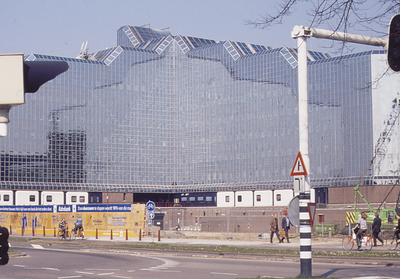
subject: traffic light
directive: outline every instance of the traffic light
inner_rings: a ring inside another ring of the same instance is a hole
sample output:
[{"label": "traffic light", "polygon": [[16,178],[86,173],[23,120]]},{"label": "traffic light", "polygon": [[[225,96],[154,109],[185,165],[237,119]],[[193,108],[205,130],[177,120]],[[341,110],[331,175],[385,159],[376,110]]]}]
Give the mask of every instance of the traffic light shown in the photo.
[{"label": "traffic light", "polygon": [[389,27],[389,36],[388,43],[387,58],[389,66],[393,71],[400,71],[400,14],[396,14],[398,15],[393,16],[390,22]]},{"label": "traffic light", "polygon": [[8,242],[9,232],[7,228],[3,227],[0,226],[0,265],[5,265],[8,263],[9,259],[8,253],[9,247]]},{"label": "traffic light", "polygon": [[33,93],[37,91],[41,85],[54,78],[60,74],[68,70],[69,67],[67,62],[63,61],[23,61],[23,54],[0,54],[0,136],[7,136],[7,124],[9,121],[9,110],[14,106],[24,104],[25,93]]}]

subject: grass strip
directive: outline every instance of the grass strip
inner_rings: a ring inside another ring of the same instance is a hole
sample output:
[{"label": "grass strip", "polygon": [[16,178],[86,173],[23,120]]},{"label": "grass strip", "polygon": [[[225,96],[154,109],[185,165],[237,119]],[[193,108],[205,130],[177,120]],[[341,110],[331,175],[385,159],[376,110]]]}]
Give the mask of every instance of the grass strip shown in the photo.
[{"label": "grass strip", "polygon": [[[116,242],[94,242],[72,241],[62,241],[37,238],[16,238],[10,240],[14,242],[26,242],[47,245],[62,245],[74,247],[88,248],[92,247],[115,248],[156,250],[173,251],[211,252],[209,253],[229,254],[244,254],[267,255],[291,255],[296,256],[300,254],[299,250],[283,249],[273,249],[251,248],[236,247],[223,245],[219,246],[176,245],[164,244],[154,242],[145,244],[126,243]],[[331,251],[312,251],[312,255],[318,257],[340,257],[363,258],[400,258],[400,252],[390,251],[382,251],[378,252],[372,251],[368,252],[358,251]]]}]

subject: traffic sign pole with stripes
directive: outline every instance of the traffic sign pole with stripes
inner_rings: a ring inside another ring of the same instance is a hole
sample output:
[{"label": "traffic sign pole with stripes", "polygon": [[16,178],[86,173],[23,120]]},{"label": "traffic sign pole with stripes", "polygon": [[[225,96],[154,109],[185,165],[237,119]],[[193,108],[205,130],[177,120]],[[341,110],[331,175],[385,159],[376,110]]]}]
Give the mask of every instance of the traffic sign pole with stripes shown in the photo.
[{"label": "traffic sign pole with stripes", "polygon": [[310,166],[308,139],[309,135],[308,110],[308,95],[307,50],[307,38],[309,34],[300,28],[295,27],[292,33],[292,37],[297,39],[298,67],[298,96],[299,118],[299,152],[294,166],[291,175],[304,175],[304,184],[302,185],[303,189],[300,189],[299,198],[300,241],[300,277],[312,277],[311,236],[310,215],[309,215],[307,206],[310,201],[310,182],[309,178]]}]

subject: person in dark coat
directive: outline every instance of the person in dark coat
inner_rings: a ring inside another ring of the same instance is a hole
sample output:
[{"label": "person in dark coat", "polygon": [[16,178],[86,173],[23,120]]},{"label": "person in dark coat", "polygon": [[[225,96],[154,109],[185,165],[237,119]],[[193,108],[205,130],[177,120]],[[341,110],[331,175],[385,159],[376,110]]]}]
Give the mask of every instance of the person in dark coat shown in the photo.
[{"label": "person in dark coat", "polygon": [[270,222],[270,242],[273,243],[272,241],[274,233],[275,233],[277,237],[279,242],[282,242],[280,241],[279,232],[278,223],[277,214],[274,214],[273,217]]},{"label": "person in dark coat", "polygon": [[290,224],[291,224],[289,219],[287,211],[285,211],[284,214],[285,215],[282,220],[282,228],[285,232],[285,236],[287,240],[287,243],[289,243],[289,235],[288,231],[290,228]]},{"label": "person in dark coat", "polygon": [[377,238],[382,244],[383,246],[383,241],[379,235],[379,234],[381,230],[381,220],[379,216],[379,212],[375,212],[375,217],[372,224],[372,231],[374,246],[377,246],[376,241]]}]

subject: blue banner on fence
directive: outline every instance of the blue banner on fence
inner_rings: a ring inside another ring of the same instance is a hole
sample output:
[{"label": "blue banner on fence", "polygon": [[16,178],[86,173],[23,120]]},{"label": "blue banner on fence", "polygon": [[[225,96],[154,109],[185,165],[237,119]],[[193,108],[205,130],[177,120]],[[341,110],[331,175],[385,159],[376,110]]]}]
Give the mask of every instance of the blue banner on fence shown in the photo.
[{"label": "blue banner on fence", "polygon": [[50,206],[0,206],[0,212],[32,212],[36,213],[39,212],[44,213],[49,212],[53,212],[53,207],[52,205]]},{"label": "blue banner on fence", "polygon": [[76,205],[76,211],[79,212],[131,212],[131,204],[107,204],[91,205],[87,204],[89,205]]},{"label": "blue banner on fence", "polygon": [[73,212],[73,208],[72,205],[58,205],[57,208],[57,212],[61,213],[66,212],[66,213],[71,212]]}]

